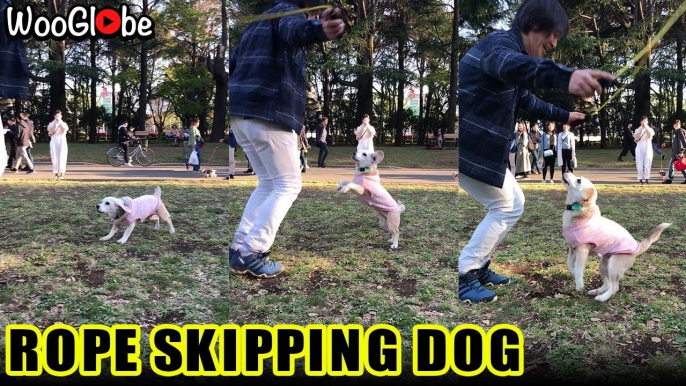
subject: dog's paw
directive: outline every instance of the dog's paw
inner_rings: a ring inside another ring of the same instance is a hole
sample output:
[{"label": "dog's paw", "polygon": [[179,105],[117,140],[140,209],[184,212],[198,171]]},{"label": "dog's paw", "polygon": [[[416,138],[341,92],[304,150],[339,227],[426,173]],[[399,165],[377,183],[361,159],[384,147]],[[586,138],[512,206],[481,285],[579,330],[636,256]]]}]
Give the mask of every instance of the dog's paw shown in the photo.
[{"label": "dog's paw", "polygon": [[111,238],[106,236],[104,237],[102,237],[98,240],[101,241],[107,241]]},{"label": "dog's paw", "polygon": [[397,249],[398,247],[398,243],[396,243],[398,242],[394,243],[389,247],[392,249]]},{"label": "dog's paw", "polygon": [[599,295],[594,298],[596,302],[597,301],[600,302],[604,302],[608,300],[608,298],[607,298],[602,295]]},{"label": "dog's paw", "polygon": [[127,240],[125,239],[121,239],[117,240],[118,243],[123,245],[124,244],[125,244]]},{"label": "dog's paw", "polygon": [[349,184],[346,183],[346,184],[341,183],[339,186],[338,191],[341,193],[346,193],[350,191],[350,187]]},{"label": "dog's paw", "polygon": [[172,227],[170,227],[170,231],[169,229],[170,234],[174,234],[175,233],[175,229]]},{"label": "dog's paw", "polygon": [[597,289],[593,289],[595,290],[589,290],[587,293],[587,295],[594,296],[599,295],[599,290]]},{"label": "dog's paw", "polygon": [[341,189],[349,184],[349,182],[345,181],[341,181],[336,189],[340,191]]},{"label": "dog's paw", "polygon": [[584,287],[582,286],[576,286],[576,290],[577,292],[582,293],[584,289]]}]

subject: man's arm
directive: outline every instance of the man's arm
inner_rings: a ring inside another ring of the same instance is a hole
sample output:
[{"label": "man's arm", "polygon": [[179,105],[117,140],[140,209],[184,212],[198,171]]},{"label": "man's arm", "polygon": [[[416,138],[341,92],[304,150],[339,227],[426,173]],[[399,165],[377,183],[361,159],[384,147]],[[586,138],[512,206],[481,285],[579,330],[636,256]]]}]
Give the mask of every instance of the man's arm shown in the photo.
[{"label": "man's arm", "polygon": [[300,14],[280,18],[278,24],[278,33],[280,38],[295,47],[303,47],[320,42],[323,42],[328,40],[322,27],[322,21],[315,19],[303,19]]},{"label": "man's arm", "polygon": [[570,113],[562,109],[547,102],[541,100],[527,90],[526,89],[521,101],[520,108],[527,113],[543,118],[550,121],[565,123],[569,122]]},{"label": "man's arm", "polygon": [[233,73],[237,65],[237,61],[236,56],[238,46],[235,47],[230,51],[229,56],[229,77]]},{"label": "man's arm", "polygon": [[509,35],[500,37],[488,53],[483,56],[480,62],[481,70],[493,77],[503,82],[525,88],[559,89],[564,91],[568,91],[573,70],[548,59],[536,58],[519,52],[519,44]]}]

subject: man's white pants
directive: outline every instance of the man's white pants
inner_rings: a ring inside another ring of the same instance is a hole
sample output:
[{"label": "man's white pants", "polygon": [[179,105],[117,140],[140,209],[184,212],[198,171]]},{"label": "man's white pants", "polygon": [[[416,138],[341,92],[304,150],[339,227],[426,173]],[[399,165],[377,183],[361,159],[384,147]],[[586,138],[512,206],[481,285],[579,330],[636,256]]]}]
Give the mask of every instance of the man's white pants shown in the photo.
[{"label": "man's white pants", "polygon": [[29,169],[34,169],[34,166],[30,159],[28,155],[27,148],[28,150],[29,146],[20,146],[18,149],[18,156],[14,166],[13,167],[18,170],[20,166],[23,158],[25,160]]},{"label": "man's white pants", "polygon": [[298,137],[294,132],[262,120],[231,117],[231,126],[238,142],[245,152],[258,179],[258,186],[250,197],[243,212],[243,216],[234,237],[232,248],[240,251],[243,257],[253,253],[263,253],[269,251],[274,241],[279,227],[303,187],[299,159],[295,151]]},{"label": "man's white pants", "polygon": [[469,242],[462,250],[458,262],[460,274],[465,274],[470,271],[482,268],[490,259],[491,255],[520,218],[523,212],[525,200],[523,192],[511,172],[507,169],[503,188],[500,189],[473,179],[464,175],[460,175],[460,187],[466,191],[469,195],[479,201],[489,212],[476,229]]},{"label": "man's white pants", "polygon": [[638,175],[637,178],[639,180],[646,179],[650,179],[652,161],[653,159],[653,152],[652,143],[649,141],[640,141],[637,145],[635,152],[636,154],[636,162]]},{"label": "man's white pants", "polygon": [[235,148],[229,146],[229,173],[230,175],[234,175],[235,173]]}]

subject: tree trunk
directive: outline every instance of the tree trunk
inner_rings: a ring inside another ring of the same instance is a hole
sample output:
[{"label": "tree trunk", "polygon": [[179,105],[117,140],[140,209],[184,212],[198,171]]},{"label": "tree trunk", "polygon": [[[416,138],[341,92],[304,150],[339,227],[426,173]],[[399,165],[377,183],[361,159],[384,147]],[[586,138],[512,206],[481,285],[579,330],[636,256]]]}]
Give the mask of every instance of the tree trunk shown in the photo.
[{"label": "tree trunk", "polygon": [[111,120],[110,124],[111,142],[116,142],[117,128],[116,101],[115,102],[116,97],[115,90],[115,74],[117,66],[117,59],[114,54],[112,57],[112,62],[111,66],[112,72],[111,84],[112,102],[111,101],[112,107]]},{"label": "tree trunk", "polygon": [[[330,109],[331,89],[331,77],[330,70],[325,66],[323,66],[321,74],[322,78],[323,106],[322,112],[323,116],[330,117],[331,113]],[[328,54],[326,50],[326,45],[323,41],[320,44],[320,49],[322,50],[322,54],[324,63],[328,62]]]},{"label": "tree trunk", "polygon": [[[635,80],[635,94],[633,123],[634,127],[638,127],[642,116],[650,116],[650,105],[651,92],[650,88],[651,82],[650,70],[651,64],[652,22],[645,33],[649,49],[648,53],[640,60],[638,65],[642,68]],[[640,0],[636,0],[635,14],[634,20],[637,25],[651,19],[647,13],[650,13],[650,1]]]},{"label": "tree trunk", "polygon": [[221,43],[217,48],[216,55],[212,63],[208,57],[207,61],[208,69],[213,76],[215,81],[216,89],[215,101],[212,130],[210,137],[210,141],[215,142],[224,137],[224,132],[226,129],[226,115],[228,100],[228,74],[226,70],[225,57],[225,53],[228,42],[228,36],[227,25],[228,21],[227,14],[227,0],[222,0],[221,10],[222,16],[222,39]]},{"label": "tree trunk", "polygon": [[96,100],[97,96],[96,87],[97,76],[96,57],[96,43],[95,39],[90,39],[91,71],[92,71],[90,85],[90,97],[89,130],[89,143],[97,143],[97,133]]},{"label": "tree trunk", "polygon": [[359,65],[365,68],[364,72],[358,77],[358,91],[357,89],[358,105],[357,117],[359,122],[365,114],[373,115],[373,84],[374,80],[373,71],[374,65],[373,60],[374,46],[376,33],[375,12],[375,2],[378,0],[361,0],[358,12],[358,23],[369,23],[369,28],[365,33],[365,44],[362,48],[362,54],[358,62]]},{"label": "tree trunk", "polygon": [[458,77],[459,65],[458,55],[459,49],[459,0],[453,0],[454,5],[453,20],[452,42],[450,64],[450,81],[448,109],[446,114],[445,125],[446,125],[445,132],[448,133],[454,133],[457,110]]},{"label": "tree trunk", "polygon": [[404,37],[400,36],[398,39],[398,64],[400,75],[398,83],[397,96],[398,97],[397,104],[396,124],[395,141],[395,147],[402,146],[404,123],[404,99],[405,77],[405,52],[404,54],[406,42]]},{"label": "tree trunk", "polygon": [[[684,74],[684,68],[683,63],[684,59],[683,55],[684,53],[683,40],[684,36],[683,32],[684,26],[681,26],[682,32],[677,36],[676,43],[676,51],[677,69],[679,74]],[[677,87],[676,92],[677,96],[676,111],[676,115],[677,119],[684,121],[686,117],[684,116],[683,105],[684,98],[683,93],[684,85],[683,78],[680,77],[677,83]]]},{"label": "tree trunk", "polygon": [[[140,62],[141,70],[141,78],[139,90],[138,126],[138,130],[142,131],[146,131],[146,121],[148,80],[147,45],[147,41],[141,41],[141,48]],[[142,15],[149,15],[149,0],[143,0]]]},{"label": "tree trunk", "polygon": [[[50,104],[49,121],[52,121],[55,110],[60,109],[64,117],[67,113],[66,108],[66,74],[65,72],[66,58],[65,54],[66,40],[61,41],[52,41],[49,59],[53,62],[53,66],[48,77],[50,88]],[[45,0],[46,6],[48,10],[48,16],[51,18],[64,11],[64,3],[58,5],[56,1],[52,0]]]}]

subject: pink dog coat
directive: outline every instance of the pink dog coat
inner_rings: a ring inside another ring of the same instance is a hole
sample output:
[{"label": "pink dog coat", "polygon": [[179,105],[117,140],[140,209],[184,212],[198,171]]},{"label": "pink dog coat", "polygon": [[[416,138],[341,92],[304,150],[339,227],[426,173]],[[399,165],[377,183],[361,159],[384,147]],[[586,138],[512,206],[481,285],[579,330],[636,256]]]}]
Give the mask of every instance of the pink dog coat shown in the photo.
[{"label": "pink dog coat", "polygon": [[126,214],[120,225],[127,227],[137,221],[141,221],[147,218],[156,212],[160,204],[160,200],[158,197],[151,195],[145,195],[130,201],[130,206],[131,212]]},{"label": "pink dog coat", "polygon": [[372,208],[381,212],[391,212],[395,213],[400,212],[402,208],[397,203],[380,183],[380,177],[377,173],[376,175],[356,175],[353,180],[353,183],[361,186],[369,192],[372,196],[361,196],[361,199]]},{"label": "pink dog coat", "polygon": [[613,221],[597,215],[587,220],[572,227],[567,228],[562,231],[565,239],[569,245],[575,248],[583,244],[595,244],[594,252],[601,256],[617,254],[636,254],[640,248],[640,244],[631,235],[628,231]]}]

